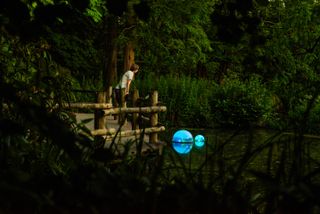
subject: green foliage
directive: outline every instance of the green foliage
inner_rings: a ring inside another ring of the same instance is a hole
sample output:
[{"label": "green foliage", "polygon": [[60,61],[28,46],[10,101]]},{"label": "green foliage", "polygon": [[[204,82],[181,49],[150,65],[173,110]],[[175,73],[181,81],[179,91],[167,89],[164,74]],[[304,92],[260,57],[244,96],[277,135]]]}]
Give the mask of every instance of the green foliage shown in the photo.
[{"label": "green foliage", "polygon": [[319,53],[318,41],[320,28],[316,21],[318,15],[314,10],[317,4],[311,1],[302,1],[288,2],[284,4],[279,1],[273,1],[268,7],[268,12],[265,16],[265,25],[269,27],[267,32],[270,38],[266,43],[264,53],[266,57],[260,67],[268,84],[269,90],[278,98],[278,108],[281,112],[280,116],[284,127],[295,129],[296,124],[301,122],[302,119],[310,98],[316,93],[319,79],[317,62]]},{"label": "green foliage", "polygon": [[183,76],[178,77],[172,75],[156,77],[155,75],[146,76],[142,79],[137,79],[134,84],[139,90],[142,97],[146,96],[149,91],[156,90],[159,92],[159,98],[160,102],[167,106],[167,112],[164,114],[165,118],[161,118],[162,121],[167,121],[169,126],[179,127],[187,127],[200,128],[211,127],[218,125],[233,127],[252,125],[264,126],[274,128],[280,128],[281,126],[275,103],[272,96],[265,86],[258,77],[252,77],[248,82],[243,82],[238,78],[234,77],[226,78],[222,85],[213,84],[211,81]]},{"label": "green foliage", "polygon": [[90,0],[90,7],[86,9],[86,15],[92,17],[93,20],[98,23],[99,22],[103,19],[103,16],[106,10],[105,3],[104,1],[98,0]]},{"label": "green foliage", "polygon": [[159,93],[159,101],[167,107],[167,111],[163,120],[167,122],[169,126],[200,127],[208,126],[212,125],[210,115],[210,107],[208,103],[208,99],[211,92],[212,85],[209,81],[202,79],[196,79],[186,76],[164,75],[157,78],[156,76],[151,74],[152,75],[145,75],[143,80],[135,80],[135,84],[140,92],[140,96],[145,96],[148,94],[144,94],[156,89]]},{"label": "green foliage", "polygon": [[150,17],[148,22],[140,22],[137,28],[137,55],[143,62],[144,69],[160,74],[177,73],[183,73],[187,75],[191,74],[199,61],[204,62],[206,61],[206,53],[211,52],[211,45],[205,31],[209,22],[208,16],[211,11],[211,6],[213,3],[206,1],[190,1],[186,2],[174,1],[167,1],[163,1],[150,3],[151,10]]},{"label": "green foliage", "polygon": [[264,117],[271,114],[272,110],[272,105],[271,98],[267,91],[263,85],[258,78],[251,78],[249,81],[245,82],[240,81],[238,78],[231,78],[226,78],[221,86],[216,85],[212,90],[212,94],[210,98],[210,102],[211,110],[215,123],[225,126],[237,127],[246,126],[250,124],[256,124],[260,122],[266,122]]},{"label": "green foliage", "polygon": [[[317,101],[312,109],[312,110],[308,116],[308,120],[307,127],[306,126],[307,133],[319,134],[320,130],[320,125],[319,127],[320,121],[320,107],[319,100],[317,100]],[[304,110],[305,112],[305,107]]]},{"label": "green foliage", "polygon": [[2,76],[2,83],[10,84],[18,90],[21,96],[31,99],[48,107],[52,107],[56,104],[68,99],[72,97],[70,90],[71,90],[74,79],[71,75],[70,71],[63,67],[58,65],[52,60],[50,55],[47,51],[47,45],[44,40],[37,43],[31,43],[27,45],[23,45],[19,40],[11,39],[11,40],[7,37],[1,37],[1,43],[3,48],[0,51],[0,55],[2,56],[1,69],[3,69]]},{"label": "green foliage", "polygon": [[[312,134],[319,134],[319,120],[320,122],[319,113],[319,99],[318,94],[314,95],[309,95],[304,97],[299,100],[300,102],[295,105],[288,113],[288,120],[291,124],[290,128],[295,131],[298,132],[304,132]],[[300,128],[303,123],[303,129]]]},{"label": "green foliage", "polygon": [[56,33],[52,32],[50,37],[52,44],[55,48],[50,51],[58,61],[66,67],[70,69],[74,77],[80,81],[83,78],[90,77],[90,79],[98,81],[101,77],[101,72],[102,68],[101,63],[101,58],[98,51],[94,47],[94,41],[87,39],[83,40],[76,36],[72,35]]}]

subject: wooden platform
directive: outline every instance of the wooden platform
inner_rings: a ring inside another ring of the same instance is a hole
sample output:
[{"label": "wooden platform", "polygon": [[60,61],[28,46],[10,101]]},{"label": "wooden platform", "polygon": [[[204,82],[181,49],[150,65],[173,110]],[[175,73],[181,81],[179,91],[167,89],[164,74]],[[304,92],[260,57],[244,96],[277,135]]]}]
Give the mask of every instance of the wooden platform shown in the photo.
[{"label": "wooden platform", "polygon": [[[117,130],[121,129],[122,131],[127,130],[131,130],[132,128],[132,124],[128,121],[120,127],[119,123],[118,125],[118,120],[115,120],[113,116],[107,116],[106,119],[106,128],[113,128]],[[88,129],[90,130],[94,130],[94,114],[90,113],[76,113],[76,118],[78,123],[80,123],[80,122],[88,119],[92,119],[90,122],[85,124]],[[134,136],[132,137],[125,137],[124,141],[125,140],[127,139],[130,140],[136,139],[136,137]],[[145,137],[144,141],[148,142],[149,141],[148,136],[145,136]]]},{"label": "wooden platform", "polygon": [[[97,113],[75,113],[74,115],[77,122],[79,124],[86,127],[94,138],[99,140],[100,139],[104,141],[104,145],[110,144],[110,146],[117,145],[122,145],[127,146],[129,143],[137,145],[141,145],[141,141],[145,147],[154,147],[160,151],[164,144],[158,139],[158,133],[166,131],[165,126],[159,125],[158,114],[167,110],[165,106],[159,105],[158,95],[158,91],[152,91],[149,98],[139,98],[139,94],[138,90],[134,90],[132,96],[132,107],[125,107],[118,108],[113,106],[111,102],[107,102],[107,93],[112,92],[111,86],[108,91],[99,91],[97,94],[97,98],[96,103],[81,102],[69,103],[63,103],[62,106],[65,109],[70,109],[72,113],[74,109],[89,109]],[[119,125],[118,120],[114,119],[114,115],[127,115],[132,117],[132,122],[133,120],[136,128],[132,129],[132,125],[127,118],[127,123]],[[148,106],[141,106],[144,101],[149,102]],[[95,122],[99,128],[94,127]],[[140,123],[140,128],[138,128],[138,123]]]},{"label": "wooden platform", "polygon": [[[106,146],[112,145],[111,144],[113,140],[122,151],[121,147],[125,146],[127,143],[138,144],[141,140],[142,135],[141,137],[140,133],[139,135],[127,137],[117,137],[113,139],[106,140]],[[113,116],[107,116],[106,119],[106,127],[109,128],[113,128],[117,130],[121,129],[121,131],[130,130],[132,129],[132,125],[129,120],[122,126],[118,125],[118,120],[115,120]],[[161,147],[165,144],[163,142],[159,142],[155,144],[150,144],[149,141],[149,136],[150,135],[146,134],[143,137],[143,146],[142,151],[145,152],[154,150],[158,150],[161,151]],[[86,120],[91,119],[90,122],[84,124],[90,130],[94,130],[94,114],[90,113],[76,113],[76,118],[78,123],[82,122]],[[131,153],[135,153],[135,146],[131,151]]]}]

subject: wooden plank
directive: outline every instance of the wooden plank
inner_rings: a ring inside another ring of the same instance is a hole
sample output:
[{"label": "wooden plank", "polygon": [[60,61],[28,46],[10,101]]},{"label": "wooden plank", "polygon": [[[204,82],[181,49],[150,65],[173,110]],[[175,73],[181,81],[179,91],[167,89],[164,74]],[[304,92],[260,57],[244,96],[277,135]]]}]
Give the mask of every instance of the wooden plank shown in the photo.
[{"label": "wooden plank", "polygon": [[81,109],[108,109],[112,108],[112,104],[110,103],[63,103],[63,108],[70,109],[76,108]]},{"label": "wooden plank", "polygon": [[[147,134],[159,132],[165,131],[165,127],[163,126],[159,126],[161,127],[154,127],[142,129],[132,130],[121,131],[118,133],[118,137],[126,137],[130,136],[139,135],[144,131],[145,134]],[[112,139],[114,136],[116,132],[116,130],[114,129],[98,129],[100,130],[95,130],[91,131],[91,134],[95,136],[102,136],[106,135],[107,140],[108,139]]]},{"label": "wooden plank", "polygon": [[150,113],[161,112],[165,112],[167,110],[166,106],[153,106],[151,107],[132,107],[116,108],[108,109],[104,110],[104,114],[106,115],[119,114],[120,112],[123,113]]},{"label": "wooden plank", "polygon": [[111,135],[114,135],[116,133],[116,129],[114,128],[110,128],[106,129],[96,129],[91,131],[91,134],[94,136]]},{"label": "wooden plank", "polygon": [[[94,118],[94,129],[101,129],[105,128],[105,119],[103,111],[100,109],[95,109]],[[107,93],[105,92],[99,92],[97,98],[97,103],[102,104],[106,103],[106,99]]]},{"label": "wooden plank", "polygon": [[[154,112],[150,115],[150,126],[152,127],[156,127],[158,124],[158,114]],[[152,107],[156,107],[158,102],[158,93],[157,91],[153,91],[152,95],[151,96],[151,103],[150,103]],[[154,132],[152,134],[151,132],[149,139],[150,137],[150,142],[152,143],[156,143],[158,140],[158,134]]]},{"label": "wooden plank", "polygon": [[[134,130],[135,130],[139,129],[138,116],[139,116],[138,113],[133,113],[132,128]],[[138,105],[139,92],[136,88],[133,93],[132,104],[133,102],[133,107],[138,107],[137,103]]]}]

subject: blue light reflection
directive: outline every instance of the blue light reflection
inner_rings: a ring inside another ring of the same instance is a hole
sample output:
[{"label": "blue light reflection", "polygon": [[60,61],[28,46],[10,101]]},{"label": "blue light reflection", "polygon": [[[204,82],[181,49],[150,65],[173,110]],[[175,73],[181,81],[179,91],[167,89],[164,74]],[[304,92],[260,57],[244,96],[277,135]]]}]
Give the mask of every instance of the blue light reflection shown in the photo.
[{"label": "blue light reflection", "polygon": [[185,130],[180,130],[174,133],[172,140],[172,144],[173,148],[177,153],[182,154],[188,154],[191,150],[193,146],[193,137],[191,133],[189,131]]},{"label": "blue light reflection", "polygon": [[195,138],[195,147],[200,148],[202,148],[205,144],[205,139],[203,135],[197,135]]}]

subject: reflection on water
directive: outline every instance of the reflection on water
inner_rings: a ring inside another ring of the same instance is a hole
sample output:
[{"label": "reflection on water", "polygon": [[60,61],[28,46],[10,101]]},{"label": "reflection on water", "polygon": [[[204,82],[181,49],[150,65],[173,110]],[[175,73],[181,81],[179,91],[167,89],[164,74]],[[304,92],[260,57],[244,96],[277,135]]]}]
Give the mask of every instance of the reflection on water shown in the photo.
[{"label": "reflection on water", "polygon": [[175,150],[177,153],[182,154],[188,154],[191,150],[193,146],[192,143],[186,143],[176,142],[172,142],[172,146]]},{"label": "reflection on water", "polygon": [[[208,147],[211,148],[220,144],[228,144],[228,147],[233,146],[238,150],[240,146],[245,146],[249,142],[256,144],[260,144],[276,135],[280,133],[272,130],[264,129],[239,130],[223,129],[186,129],[194,136],[202,136],[198,143],[200,143],[198,147],[202,147],[205,140]],[[186,147],[184,144],[182,147]]]},{"label": "reflection on water", "polygon": [[167,157],[164,162],[163,171],[164,178],[173,183],[177,180],[181,183],[191,184],[192,191],[194,187],[207,187],[219,197],[224,199],[244,197],[246,199],[240,201],[240,205],[247,199],[259,208],[259,212],[246,212],[249,213],[274,213],[272,212],[262,212],[265,210],[264,205],[274,203],[274,198],[282,200],[284,195],[289,198],[289,203],[295,203],[296,197],[304,202],[314,200],[319,195],[313,195],[313,188],[318,186],[320,179],[320,136],[304,135],[303,136],[292,133],[286,133],[263,129],[241,130],[205,130],[187,129],[195,136],[201,133],[206,139],[206,143],[203,149],[192,149],[190,153],[185,155],[179,155],[169,148],[169,152],[166,152]]},{"label": "reflection on water", "polygon": [[[292,133],[285,133],[278,131],[263,129],[238,130],[214,129],[210,130],[198,129],[187,129],[193,136],[202,135],[206,138],[206,145],[200,149],[196,147],[194,147],[189,154],[180,157],[182,161],[189,165],[190,169],[198,169],[202,167],[217,167],[217,165],[221,164],[228,168],[236,168],[243,165],[247,169],[264,170],[269,171],[278,167],[277,165],[282,161],[288,167],[295,162],[295,157],[301,156],[303,160],[316,159],[320,160],[320,137],[316,136],[305,135],[302,140]],[[181,145],[181,150],[191,149],[191,146],[185,145]]]}]

